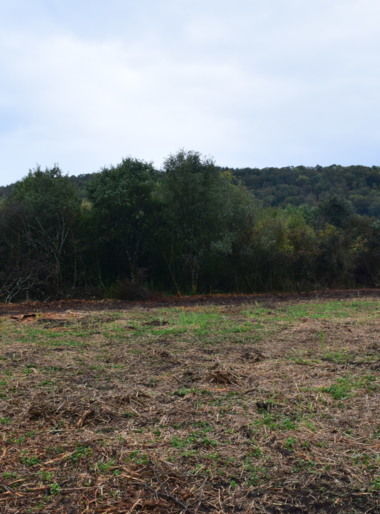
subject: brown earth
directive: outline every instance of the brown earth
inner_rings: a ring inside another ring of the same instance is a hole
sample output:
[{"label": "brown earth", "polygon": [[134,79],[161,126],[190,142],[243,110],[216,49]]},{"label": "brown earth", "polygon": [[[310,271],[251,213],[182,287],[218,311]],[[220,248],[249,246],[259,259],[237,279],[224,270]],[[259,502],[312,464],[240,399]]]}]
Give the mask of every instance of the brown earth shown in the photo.
[{"label": "brown earth", "polygon": [[11,303],[0,303],[0,315],[15,314],[23,314],[31,312],[59,312],[67,310],[84,310],[88,311],[111,310],[124,310],[139,306],[149,308],[176,306],[207,305],[236,305],[260,302],[268,302],[301,301],[311,299],[351,299],[366,297],[380,297],[380,288],[362,288],[360,289],[332,289],[320,290],[298,293],[288,293],[234,294],[218,294],[183,296],[172,296],[156,295],[144,301],[127,301],[108,299],[99,300],[73,299],[63,299],[51,301],[30,301]]},{"label": "brown earth", "polygon": [[[0,512],[12,514],[33,512],[48,513],[230,513],[351,513],[380,511],[379,440],[380,303],[372,299],[380,290],[362,291],[332,291],[304,296],[286,295],[251,295],[158,299],[145,303],[66,301],[43,304],[31,303],[0,306]],[[329,305],[325,298],[359,298],[356,307],[343,299],[337,307],[337,314],[312,311],[317,302]],[[292,310],[296,305],[305,306],[306,315]]]}]

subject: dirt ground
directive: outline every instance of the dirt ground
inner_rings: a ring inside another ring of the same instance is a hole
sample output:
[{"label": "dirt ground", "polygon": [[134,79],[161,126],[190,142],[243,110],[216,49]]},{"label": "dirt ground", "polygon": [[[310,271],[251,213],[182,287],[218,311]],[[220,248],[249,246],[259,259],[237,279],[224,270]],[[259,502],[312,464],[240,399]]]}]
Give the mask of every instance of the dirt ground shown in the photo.
[{"label": "dirt ground", "polygon": [[137,306],[148,308],[200,305],[235,305],[259,302],[282,302],[290,301],[295,302],[313,299],[317,300],[328,299],[348,299],[380,297],[380,288],[360,289],[329,289],[298,293],[280,293],[274,294],[270,293],[252,294],[212,294],[208,295],[176,296],[155,295],[144,301],[127,301],[107,299],[101,300],[95,299],[91,300],[85,299],[63,299],[43,302],[35,301],[29,301],[13,303],[0,303],[0,315],[15,314],[21,314],[31,312],[58,312],[70,310],[95,311],[108,310],[128,310]]},{"label": "dirt ground", "polygon": [[217,513],[351,513],[380,511],[380,336],[380,292],[373,290],[319,293],[302,296],[286,295],[230,296],[157,299],[143,303],[62,301],[48,304],[31,303],[0,305],[0,513],[23,513]]}]

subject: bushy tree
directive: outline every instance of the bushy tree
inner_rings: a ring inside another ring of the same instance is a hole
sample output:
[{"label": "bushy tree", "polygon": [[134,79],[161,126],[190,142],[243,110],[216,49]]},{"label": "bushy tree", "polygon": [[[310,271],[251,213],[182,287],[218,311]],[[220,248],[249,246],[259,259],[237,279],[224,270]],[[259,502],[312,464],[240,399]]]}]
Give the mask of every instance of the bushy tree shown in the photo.
[{"label": "bushy tree", "polygon": [[93,235],[98,243],[96,252],[99,260],[103,278],[108,282],[122,277],[128,277],[133,281],[137,281],[142,269],[146,263],[147,256],[151,251],[151,235],[152,227],[155,222],[153,192],[157,178],[157,173],[151,164],[134,159],[125,159],[117,166],[104,169],[94,177],[88,188],[88,193],[92,211]]},{"label": "bushy tree", "polygon": [[[238,185],[234,184],[232,174],[217,168],[212,160],[202,157],[199,153],[181,151],[166,160],[164,164],[164,175],[160,183],[157,196],[161,204],[161,215],[162,225],[160,233],[160,248],[172,281],[178,291],[182,289],[196,292],[206,273],[210,276],[210,266],[221,256],[225,257],[231,254],[236,237],[252,213],[250,196]],[[203,287],[207,286],[204,280]]]},{"label": "bushy tree", "polygon": [[58,294],[64,280],[68,278],[67,274],[72,274],[75,267],[74,231],[79,215],[80,201],[68,177],[63,176],[59,168],[55,167],[44,171],[39,168],[31,172],[24,179],[17,183],[1,209],[1,223],[2,227],[1,248],[9,269],[5,266],[2,274],[12,278],[11,282],[15,287],[5,286],[8,290],[15,289],[12,295],[17,296],[23,291],[27,293],[37,289],[43,294]]}]

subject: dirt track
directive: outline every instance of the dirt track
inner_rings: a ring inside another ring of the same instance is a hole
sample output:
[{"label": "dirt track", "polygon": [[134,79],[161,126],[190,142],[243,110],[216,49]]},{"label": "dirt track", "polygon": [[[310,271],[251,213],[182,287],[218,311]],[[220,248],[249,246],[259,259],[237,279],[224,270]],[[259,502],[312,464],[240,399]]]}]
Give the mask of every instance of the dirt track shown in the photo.
[{"label": "dirt track", "polygon": [[296,293],[272,293],[250,294],[219,294],[184,296],[157,296],[144,301],[125,301],[109,299],[102,300],[68,299],[40,302],[34,301],[14,303],[0,303],[0,315],[15,315],[33,312],[60,312],[68,310],[77,311],[122,310],[127,310],[136,307],[151,308],[173,306],[210,305],[237,305],[245,303],[266,302],[299,301],[307,299],[343,299],[365,297],[380,297],[380,288],[369,288],[365,289],[333,289]]}]

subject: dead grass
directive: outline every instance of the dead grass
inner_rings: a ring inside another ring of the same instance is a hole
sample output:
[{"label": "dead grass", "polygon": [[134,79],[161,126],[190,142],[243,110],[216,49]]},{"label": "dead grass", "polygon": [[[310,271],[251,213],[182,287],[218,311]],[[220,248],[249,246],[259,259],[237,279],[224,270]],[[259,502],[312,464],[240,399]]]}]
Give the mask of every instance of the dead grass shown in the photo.
[{"label": "dead grass", "polygon": [[0,317],[0,372],[0,513],[113,513],[142,512],[171,513],[188,512],[243,513],[378,512],[380,508],[380,433],[379,402],[380,338],[380,300],[366,298],[345,300],[217,305],[196,305],[159,308],[138,307],[128,310],[34,311]]}]

